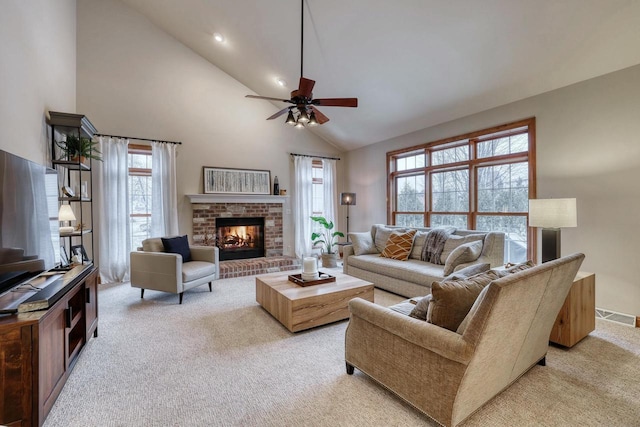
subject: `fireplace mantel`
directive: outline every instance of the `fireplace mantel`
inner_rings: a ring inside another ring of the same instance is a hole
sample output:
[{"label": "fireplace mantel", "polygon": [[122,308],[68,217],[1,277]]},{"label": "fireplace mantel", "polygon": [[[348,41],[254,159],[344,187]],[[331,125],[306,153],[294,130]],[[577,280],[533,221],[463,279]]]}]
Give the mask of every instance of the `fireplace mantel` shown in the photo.
[{"label": "fireplace mantel", "polygon": [[275,203],[284,204],[289,196],[271,195],[261,194],[257,195],[251,194],[187,194],[191,204],[222,203]]}]

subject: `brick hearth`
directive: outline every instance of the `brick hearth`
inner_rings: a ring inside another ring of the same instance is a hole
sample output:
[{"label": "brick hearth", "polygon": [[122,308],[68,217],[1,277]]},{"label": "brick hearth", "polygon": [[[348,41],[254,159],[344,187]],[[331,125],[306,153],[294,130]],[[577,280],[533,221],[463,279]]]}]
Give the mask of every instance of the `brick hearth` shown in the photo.
[{"label": "brick hearth", "polygon": [[280,257],[267,257],[236,260],[220,261],[220,279],[278,272],[283,271],[300,270],[300,264],[299,260],[293,257],[282,256]]},{"label": "brick hearth", "polygon": [[220,278],[229,278],[283,271],[288,271],[300,269],[300,262],[294,257],[283,256],[283,208],[284,198],[276,196],[246,196],[191,195],[193,214],[193,240],[196,245],[214,246],[215,242],[216,218],[245,217],[263,217],[265,221],[264,233],[265,257],[222,261],[220,263]]}]

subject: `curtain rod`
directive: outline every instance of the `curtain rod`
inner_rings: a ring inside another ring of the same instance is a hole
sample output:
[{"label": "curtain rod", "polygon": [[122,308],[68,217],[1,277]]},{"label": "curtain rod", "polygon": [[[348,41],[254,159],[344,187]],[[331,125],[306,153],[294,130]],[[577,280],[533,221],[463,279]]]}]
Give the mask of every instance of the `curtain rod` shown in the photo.
[{"label": "curtain rod", "polygon": [[340,158],[323,156],[310,155],[304,154],[293,153],[289,153],[291,156],[306,157],[316,158],[334,160],[341,160]]},{"label": "curtain rod", "polygon": [[96,133],[93,135],[98,136],[100,136],[117,138],[128,139],[132,139],[142,141],[149,141],[153,142],[166,143],[182,145],[182,142],[168,141],[151,139],[143,138],[132,137],[124,136],[112,135]]}]

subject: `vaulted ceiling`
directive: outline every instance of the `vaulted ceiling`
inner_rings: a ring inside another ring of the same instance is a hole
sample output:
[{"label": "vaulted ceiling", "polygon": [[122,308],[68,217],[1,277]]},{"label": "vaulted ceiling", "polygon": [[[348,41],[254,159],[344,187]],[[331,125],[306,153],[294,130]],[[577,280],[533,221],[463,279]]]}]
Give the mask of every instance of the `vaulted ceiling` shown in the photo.
[{"label": "vaulted ceiling", "polygon": [[[351,150],[631,66],[640,64],[640,0],[305,0],[304,76],[316,81],[314,97],[359,97],[359,108],[320,108],[331,120],[310,130],[343,150]],[[289,98],[289,92],[297,88],[300,75],[300,0],[121,0],[144,15],[165,31],[249,88],[248,92],[266,96]],[[213,33],[224,34],[224,44],[213,41]],[[285,126],[283,116],[271,122],[273,126]],[[287,105],[274,101],[273,113]],[[286,87],[277,86],[278,77],[288,82]],[[267,117],[247,117],[247,120],[263,120]],[[247,103],[270,101],[246,99]]]}]

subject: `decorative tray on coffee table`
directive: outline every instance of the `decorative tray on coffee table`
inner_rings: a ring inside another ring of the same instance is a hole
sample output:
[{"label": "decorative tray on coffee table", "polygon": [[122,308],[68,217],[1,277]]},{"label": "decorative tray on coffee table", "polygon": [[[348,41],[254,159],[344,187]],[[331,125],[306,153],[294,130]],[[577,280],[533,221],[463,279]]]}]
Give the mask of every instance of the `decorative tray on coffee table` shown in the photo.
[{"label": "decorative tray on coffee table", "polygon": [[302,273],[297,274],[293,274],[288,276],[288,280],[298,285],[303,287],[317,285],[336,281],[336,277],[325,273],[319,272],[319,276],[325,275],[329,277],[322,278],[315,280],[306,281],[302,279]]}]

